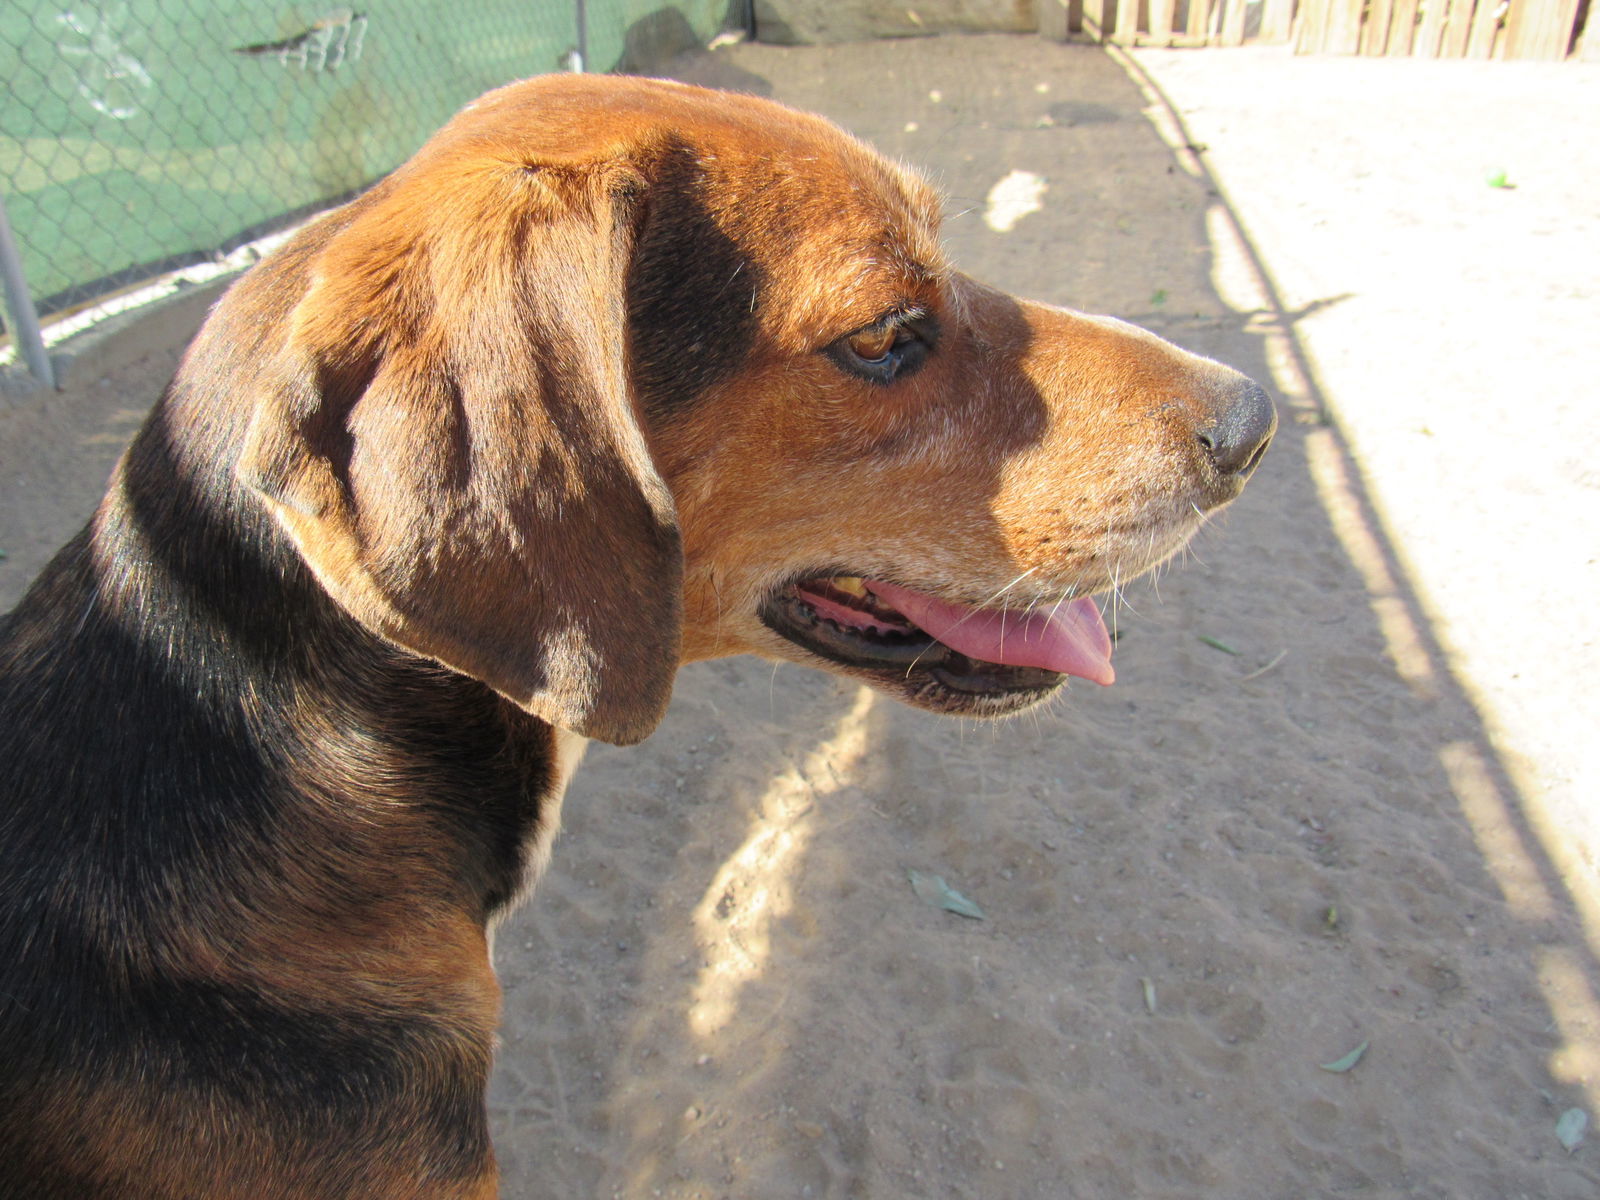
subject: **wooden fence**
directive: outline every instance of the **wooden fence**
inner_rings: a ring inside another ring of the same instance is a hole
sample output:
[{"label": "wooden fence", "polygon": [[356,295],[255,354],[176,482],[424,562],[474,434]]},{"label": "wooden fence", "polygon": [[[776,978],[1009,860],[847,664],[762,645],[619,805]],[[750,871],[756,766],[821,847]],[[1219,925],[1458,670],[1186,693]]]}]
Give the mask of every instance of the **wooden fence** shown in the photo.
[{"label": "wooden fence", "polygon": [[1600,58],[1600,36],[1581,37],[1591,0],[1040,0],[1042,30],[1048,10],[1073,33],[1121,45],[1194,46],[1236,46],[1248,43],[1292,43],[1297,53],[1496,59]]}]

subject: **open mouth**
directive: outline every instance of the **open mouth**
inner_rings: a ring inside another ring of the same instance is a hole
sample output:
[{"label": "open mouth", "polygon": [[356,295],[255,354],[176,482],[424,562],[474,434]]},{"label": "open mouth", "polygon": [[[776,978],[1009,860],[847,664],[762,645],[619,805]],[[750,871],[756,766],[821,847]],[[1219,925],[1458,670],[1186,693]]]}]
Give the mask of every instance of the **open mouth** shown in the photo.
[{"label": "open mouth", "polygon": [[769,594],[759,613],[767,627],[804,649],[841,666],[869,671],[923,700],[958,697],[1017,701],[1004,707],[1019,707],[1055,690],[1070,675],[1109,685],[1113,680],[1110,639],[1095,602],[1087,597],[1016,610],[956,604],[904,586],[852,575],[821,575],[796,581]]}]

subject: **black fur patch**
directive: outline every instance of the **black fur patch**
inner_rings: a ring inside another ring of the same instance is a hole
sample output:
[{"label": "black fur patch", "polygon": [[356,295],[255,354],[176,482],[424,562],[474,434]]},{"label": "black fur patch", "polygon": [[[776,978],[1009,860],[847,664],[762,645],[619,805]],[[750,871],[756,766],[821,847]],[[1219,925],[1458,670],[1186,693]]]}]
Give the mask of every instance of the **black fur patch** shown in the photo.
[{"label": "black fur patch", "polygon": [[[306,873],[317,883],[294,894],[309,907],[360,912],[405,887],[429,885],[409,868],[414,849],[347,810],[416,812],[439,846],[439,898],[486,918],[522,881],[522,848],[550,783],[551,733],[480,684],[388,646],[332,605],[264,514],[225,479],[184,469],[160,410],[130,451],[121,511],[99,543],[141,596],[136,610],[114,596],[84,534],[60,554],[0,630],[0,1075],[0,1195],[21,1178],[39,1198],[142,1195],[74,1159],[36,1160],[82,1116],[73,1106],[97,1087],[165,1090],[217,1136],[254,1126],[308,1156],[329,1149],[316,1130],[340,1129],[346,1147],[384,1138],[393,1112],[409,1114],[415,1152],[443,1176],[470,1178],[489,1160],[481,1091],[490,1058],[487,1039],[424,1005],[323,1012],[315,995],[272,994],[166,967],[207,929],[225,951],[231,930],[274,915],[246,910],[246,900],[276,895],[260,881]],[[287,763],[336,763],[321,794],[300,791]],[[307,731],[294,722],[300,707],[326,716]],[[32,1101],[59,1089],[50,1111]],[[362,1194],[355,1183],[324,1194]]]},{"label": "black fur patch", "polygon": [[647,411],[660,414],[678,408],[740,369],[754,336],[763,281],[760,269],[715,222],[697,194],[701,168],[687,146],[666,151],[654,185],[644,200],[645,209],[627,285],[629,331],[636,383]]}]

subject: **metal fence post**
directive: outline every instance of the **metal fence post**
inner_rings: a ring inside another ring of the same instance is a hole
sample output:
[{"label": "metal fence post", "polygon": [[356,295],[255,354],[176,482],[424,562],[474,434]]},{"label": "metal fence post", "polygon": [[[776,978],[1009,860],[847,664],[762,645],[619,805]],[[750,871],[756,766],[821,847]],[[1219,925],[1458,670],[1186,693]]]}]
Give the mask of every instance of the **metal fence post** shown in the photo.
[{"label": "metal fence post", "polygon": [[20,257],[3,201],[0,197],[0,269],[13,338],[21,354],[35,378],[49,388],[56,387],[53,367],[44,344],[36,310],[26,282]]}]

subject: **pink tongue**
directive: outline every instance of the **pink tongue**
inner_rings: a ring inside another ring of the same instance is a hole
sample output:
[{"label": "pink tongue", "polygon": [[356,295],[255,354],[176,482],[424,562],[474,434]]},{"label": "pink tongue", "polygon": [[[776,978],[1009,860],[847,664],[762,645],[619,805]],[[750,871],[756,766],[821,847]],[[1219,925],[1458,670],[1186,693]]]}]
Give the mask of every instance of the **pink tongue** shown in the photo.
[{"label": "pink tongue", "polygon": [[974,659],[1014,666],[1035,667],[1076,676],[1109,686],[1114,681],[1110,638],[1095,602],[1088,597],[1027,614],[963,607],[900,586],[864,579],[865,586],[938,641]]}]

